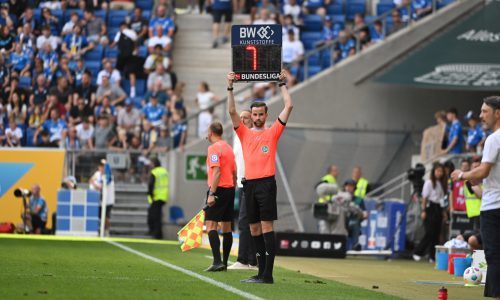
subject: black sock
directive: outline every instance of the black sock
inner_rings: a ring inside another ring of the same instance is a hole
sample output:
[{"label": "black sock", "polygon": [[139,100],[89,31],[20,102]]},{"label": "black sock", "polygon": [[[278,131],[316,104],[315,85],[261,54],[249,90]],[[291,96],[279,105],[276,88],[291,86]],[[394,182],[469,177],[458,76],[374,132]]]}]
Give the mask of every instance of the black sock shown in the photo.
[{"label": "black sock", "polygon": [[224,265],[228,266],[228,260],[230,253],[233,241],[232,232],[226,232],[228,233],[223,233],[223,261]]},{"label": "black sock", "polygon": [[208,234],[209,240],[212,251],[213,257],[213,263],[214,265],[219,264],[221,263],[220,246],[220,241],[217,230],[212,230],[208,232]]},{"label": "black sock", "polygon": [[272,278],[273,269],[276,250],[275,252],[275,235],[273,231],[270,232],[266,233],[263,234],[263,235],[265,243],[265,258],[266,262],[265,269],[263,274],[263,278]]},{"label": "black sock", "polygon": [[264,237],[262,234],[258,236],[253,236],[253,240],[254,240],[257,259],[259,272],[258,270],[258,275],[260,278],[263,274],[265,269],[266,264],[265,253],[266,252],[265,245]]}]

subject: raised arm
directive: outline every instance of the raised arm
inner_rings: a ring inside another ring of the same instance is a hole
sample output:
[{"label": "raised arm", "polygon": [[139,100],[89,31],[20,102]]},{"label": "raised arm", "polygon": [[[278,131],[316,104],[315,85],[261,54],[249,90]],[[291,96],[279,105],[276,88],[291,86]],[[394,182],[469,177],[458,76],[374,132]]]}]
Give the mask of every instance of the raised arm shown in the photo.
[{"label": "raised arm", "polygon": [[234,72],[230,72],[227,76],[228,88],[228,109],[233,125],[234,128],[238,128],[240,124],[241,120],[236,108],[233,91],[233,83],[235,78],[235,74]]},{"label": "raised arm", "polygon": [[284,108],[281,113],[280,112],[279,118],[282,122],[287,123],[289,117],[293,108],[293,104],[292,99],[289,93],[286,85],[285,82],[287,78],[286,73],[287,72],[283,70],[280,75],[279,80],[279,84],[282,95],[283,96]]}]

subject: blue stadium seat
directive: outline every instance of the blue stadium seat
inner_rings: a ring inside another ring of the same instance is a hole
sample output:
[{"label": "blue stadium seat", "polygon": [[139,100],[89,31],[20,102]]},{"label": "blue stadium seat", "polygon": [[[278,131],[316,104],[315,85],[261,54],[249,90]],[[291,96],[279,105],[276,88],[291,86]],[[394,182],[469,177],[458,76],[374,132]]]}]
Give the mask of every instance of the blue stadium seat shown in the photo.
[{"label": "blue stadium seat", "polygon": [[[129,78],[126,78],[122,77],[121,84],[121,86],[125,93],[128,95],[130,94],[130,89],[131,85],[129,80],[127,79]],[[138,94],[137,96],[139,96]]]},{"label": "blue stadium seat", "polygon": [[107,11],[105,10],[96,10],[95,12],[94,10],[94,15],[99,18],[101,18],[106,24],[107,20]]},{"label": "blue stadium seat", "polygon": [[152,14],[151,10],[143,10],[142,13],[142,17],[148,21],[151,19]]},{"label": "blue stadium seat", "polygon": [[140,46],[138,52],[138,56],[141,57],[146,58],[148,55],[148,50],[146,46]]},{"label": "blue stadium seat", "polygon": [[142,107],[142,103],[141,102],[143,98],[141,97],[133,97],[135,98],[131,98],[135,107],[139,109],[143,108]]},{"label": "blue stadium seat", "polygon": [[104,57],[107,58],[112,58],[116,59],[118,55],[118,49],[117,47],[111,48],[110,47],[106,47],[104,50]]},{"label": "blue stadium seat", "polygon": [[143,11],[146,10],[152,10],[153,8],[154,1],[152,0],[136,0],[135,3],[136,7],[140,7]]},{"label": "blue stadium seat", "polygon": [[147,84],[146,80],[142,79],[137,79],[136,82],[136,96],[141,97],[143,97],[146,93],[147,88],[146,85]]},{"label": "blue stadium seat", "polygon": [[35,134],[36,130],[36,128],[32,128],[30,127],[28,128],[27,128],[25,136],[26,136],[26,140],[25,145],[27,147],[31,147],[36,146],[33,143],[33,138]]},{"label": "blue stadium seat", "polygon": [[322,70],[321,66],[309,66],[308,69],[308,74],[309,78],[310,78],[318,73],[322,71]]},{"label": "blue stadium seat", "polygon": [[320,66],[320,54],[318,53],[315,54],[309,57],[308,61],[308,65],[309,67],[314,66]]},{"label": "blue stadium seat", "polygon": [[118,28],[120,23],[123,22],[128,15],[130,13],[126,10],[110,10],[108,17],[108,27],[117,28]]},{"label": "blue stadium seat", "polygon": [[320,32],[303,32],[302,35],[301,39],[304,45],[305,50],[309,50],[315,48],[316,44],[320,41],[322,37],[322,33]]},{"label": "blue stadium seat", "polygon": [[185,218],[183,210],[181,207],[172,205],[169,209],[169,222],[174,224],[178,224],[184,222],[185,222]]},{"label": "blue stadium seat", "polygon": [[364,0],[348,0],[346,6],[346,18],[349,20],[353,20],[356,13],[360,13],[365,14],[366,12],[366,1]]},{"label": "blue stadium seat", "polygon": [[331,17],[334,24],[341,24],[341,27],[344,28],[346,20],[346,19],[345,15],[332,15]]},{"label": "blue stadium seat", "polygon": [[19,86],[22,88],[30,88],[32,84],[31,83],[31,77],[27,76],[21,76],[19,79]]},{"label": "blue stadium seat", "polygon": [[322,29],[322,17],[318,15],[306,15],[304,18],[304,31],[321,31]]},{"label": "blue stadium seat", "polygon": [[389,11],[395,7],[395,4],[392,2],[388,2],[384,3],[381,3],[377,4],[377,15],[381,15],[388,11]]},{"label": "blue stadium seat", "polygon": [[54,10],[50,10],[52,15],[58,19],[59,22],[59,26],[61,29],[64,25],[64,12],[62,10],[58,9],[52,9]]},{"label": "blue stadium seat", "polygon": [[34,8],[33,11],[34,17],[37,22],[40,22],[41,18],[41,8]]},{"label": "blue stadium seat", "polygon": [[321,51],[321,66],[324,70],[325,69],[331,66],[331,53],[328,49],[324,49],[326,50]]},{"label": "blue stadium seat", "polygon": [[98,44],[96,45],[95,45],[93,49],[85,54],[84,57],[86,61],[86,62],[91,61],[96,61],[100,62],[102,60],[103,54],[103,49],[102,45]]},{"label": "blue stadium seat", "polygon": [[101,69],[101,64],[103,64],[99,61],[88,61],[85,63],[85,67],[92,73],[92,83],[95,84],[96,82],[97,76],[99,72]]},{"label": "blue stadium seat", "polygon": [[108,31],[107,34],[111,44],[111,41],[112,43],[116,35],[119,31],[119,28],[115,27],[108,27]]},{"label": "blue stadium seat", "polygon": [[370,23],[378,17],[374,16],[365,16],[364,20],[366,24]]},{"label": "blue stadium seat", "polygon": [[327,14],[330,15],[342,15],[343,13],[343,5],[341,4],[336,3],[329,5],[327,8]]}]

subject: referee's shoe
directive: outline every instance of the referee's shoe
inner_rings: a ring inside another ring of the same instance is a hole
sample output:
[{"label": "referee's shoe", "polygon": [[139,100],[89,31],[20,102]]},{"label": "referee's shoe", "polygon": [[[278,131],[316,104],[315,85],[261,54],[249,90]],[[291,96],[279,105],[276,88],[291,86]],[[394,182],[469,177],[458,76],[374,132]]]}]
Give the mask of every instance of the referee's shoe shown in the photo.
[{"label": "referee's shoe", "polygon": [[242,280],[239,282],[246,283],[254,283],[269,284],[273,284],[274,282],[273,278],[264,278],[259,276],[258,274],[247,279]]},{"label": "referee's shoe", "polygon": [[211,266],[204,271],[208,272],[216,272],[227,271],[227,266],[221,262],[221,263],[211,265]]}]

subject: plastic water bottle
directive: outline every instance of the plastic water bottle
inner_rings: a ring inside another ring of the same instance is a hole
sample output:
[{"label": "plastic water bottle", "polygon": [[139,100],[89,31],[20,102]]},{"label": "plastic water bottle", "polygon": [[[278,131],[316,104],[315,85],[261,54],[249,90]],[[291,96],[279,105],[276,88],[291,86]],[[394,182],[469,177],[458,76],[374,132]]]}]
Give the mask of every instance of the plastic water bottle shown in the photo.
[{"label": "plastic water bottle", "polygon": [[442,287],[438,292],[438,300],[446,300],[448,299],[448,295],[447,290],[445,287]]}]

